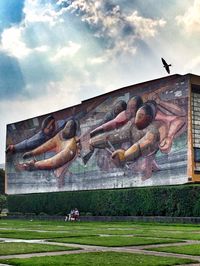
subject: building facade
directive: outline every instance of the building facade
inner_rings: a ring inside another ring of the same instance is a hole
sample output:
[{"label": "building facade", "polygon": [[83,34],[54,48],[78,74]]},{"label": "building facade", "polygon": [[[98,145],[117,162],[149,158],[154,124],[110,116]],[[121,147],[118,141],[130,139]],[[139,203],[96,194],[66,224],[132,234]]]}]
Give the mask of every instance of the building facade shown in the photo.
[{"label": "building facade", "polygon": [[6,193],[11,194],[33,193],[44,192],[125,188],[132,187],[182,184],[200,181],[200,77],[190,74],[186,75],[174,75],[130,86],[84,101],[78,105],[46,115],[7,125],[6,180]]}]

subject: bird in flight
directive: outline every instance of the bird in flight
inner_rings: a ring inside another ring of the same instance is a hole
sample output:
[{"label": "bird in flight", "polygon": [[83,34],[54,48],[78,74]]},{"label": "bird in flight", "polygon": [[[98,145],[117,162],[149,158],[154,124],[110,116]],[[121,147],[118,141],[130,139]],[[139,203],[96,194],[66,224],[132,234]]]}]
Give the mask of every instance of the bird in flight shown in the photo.
[{"label": "bird in flight", "polygon": [[172,66],[172,65],[167,63],[163,58],[161,58],[163,65],[163,66],[166,70],[169,75],[170,73],[170,66]]}]

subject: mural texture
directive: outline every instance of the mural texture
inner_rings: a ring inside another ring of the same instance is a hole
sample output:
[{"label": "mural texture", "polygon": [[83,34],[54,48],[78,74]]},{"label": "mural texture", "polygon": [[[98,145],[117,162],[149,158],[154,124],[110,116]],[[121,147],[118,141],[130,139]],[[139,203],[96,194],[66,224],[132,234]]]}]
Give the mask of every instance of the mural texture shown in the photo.
[{"label": "mural texture", "polygon": [[38,192],[116,188],[187,183],[187,123],[188,101],[188,82],[187,78],[176,75],[172,78],[166,78],[127,87],[83,102],[79,105],[53,113],[13,124],[7,125],[7,145],[6,156],[7,194],[33,193]]}]

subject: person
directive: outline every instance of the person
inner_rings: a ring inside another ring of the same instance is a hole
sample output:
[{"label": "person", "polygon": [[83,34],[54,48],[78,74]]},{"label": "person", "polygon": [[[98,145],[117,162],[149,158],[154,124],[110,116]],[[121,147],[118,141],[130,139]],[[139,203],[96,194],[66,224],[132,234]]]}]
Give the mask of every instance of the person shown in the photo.
[{"label": "person", "polygon": [[90,132],[90,136],[91,138],[99,134],[119,128],[126,124],[130,119],[134,120],[137,110],[142,106],[143,102],[142,98],[139,96],[133,96],[128,102],[126,110],[123,111],[118,114],[115,118],[100,126]]},{"label": "person", "polygon": [[18,165],[18,168],[22,168],[20,170],[34,171],[35,170],[47,170],[56,169],[63,166],[64,165],[74,159],[78,151],[78,141],[79,141],[76,137],[77,124],[75,120],[71,119],[66,124],[64,128],[52,138],[37,148],[31,151],[24,153],[23,158],[26,159],[45,153],[49,151],[55,151],[56,153],[55,155],[47,159],[36,161],[37,160],[32,160]]},{"label": "person", "polygon": [[74,217],[75,221],[79,221],[79,212],[77,208],[75,208],[74,213]]},{"label": "person", "polygon": [[72,221],[70,220],[74,219],[74,215],[75,211],[76,210],[72,209],[69,214],[65,217],[65,221]]},{"label": "person", "polygon": [[12,144],[8,145],[7,150],[6,148],[6,153],[13,153],[27,151],[31,150],[39,146],[51,138],[57,133],[56,130],[56,125],[55,118],[51,115],[44,119],[41,126],[41,130],[37,133],[31,137],[24,140],[16,144]]}]

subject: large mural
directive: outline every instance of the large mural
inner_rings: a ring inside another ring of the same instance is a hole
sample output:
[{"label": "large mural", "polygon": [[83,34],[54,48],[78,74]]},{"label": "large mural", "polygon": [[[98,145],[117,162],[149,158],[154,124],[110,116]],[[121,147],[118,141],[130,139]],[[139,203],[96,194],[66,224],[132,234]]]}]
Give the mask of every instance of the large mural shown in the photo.
[{"label": "large mural", "polygon": [[54,191],[65,191],[130,187],[187,183],[187,123],[188,101],[188,80],[183,76],[174,75],[174,76],[127,87],[83,102],[79,105],[50,114],[7,125],[6,171],[7,175],[7,194],[13,194]]}]

